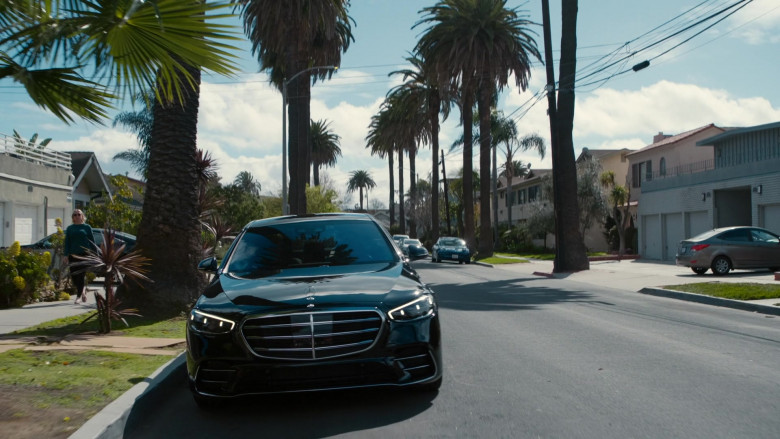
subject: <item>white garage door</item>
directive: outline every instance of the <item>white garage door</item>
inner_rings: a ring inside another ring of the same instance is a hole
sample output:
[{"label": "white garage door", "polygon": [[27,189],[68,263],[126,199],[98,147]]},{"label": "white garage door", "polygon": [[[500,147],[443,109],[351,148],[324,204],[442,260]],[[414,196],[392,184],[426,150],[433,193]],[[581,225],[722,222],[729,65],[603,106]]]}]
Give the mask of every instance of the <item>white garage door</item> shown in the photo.
[{"label": "white garage door", "polygon": [[759,211],[760,220],[759,225],[767,229],[780,234],[780,204],[775,204],[773,205],[765,205],[759,207]]},{"label": "white garage door", "polygon": [[662,259],[662,240],[660,223],[660,219],[658,215],[648,215],[642,217],[642,249],[641,256],[645,259],[654,259],[658,260]]},{"label": "white garage door", "polygon": [[37,207],[32,206],[14,205],[14,240],[19,242],[22,245],[29,244],[36,241],[35,237],[37,228]]},{"label": "white garage door", "polygon": [[708,211],[699,211],[697,212],[692,212],[688,213],[688,230],[685,238],[693,237],[700,234],[713,228],[709,222]]},{"label": "white garage door", "polygon": [[56,232],[57,231],[56,224],[56,219],[58,218],[62,220],[64,225],[64,208],[49,208],[47,214],[48,216],[46,220],[46,231],[44,232],[44,236],[47,236]]},{"label": "white garage door", "polygon": [[665,245],[662,256],[664,260],[674,260],[679,242],[685,238],[683,232],[682,213],[676,213],[674,214],[663,214],[664,228],[664,241]]}]

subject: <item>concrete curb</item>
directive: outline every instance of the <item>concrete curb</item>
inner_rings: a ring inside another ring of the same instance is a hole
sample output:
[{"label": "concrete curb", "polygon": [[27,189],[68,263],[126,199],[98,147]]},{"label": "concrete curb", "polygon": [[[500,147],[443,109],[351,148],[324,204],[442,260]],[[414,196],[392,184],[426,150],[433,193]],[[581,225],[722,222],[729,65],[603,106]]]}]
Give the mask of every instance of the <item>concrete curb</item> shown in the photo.
[{"label": "concrete curb", "polygon": [[780,307],[776,306],[758,304],[742,301],[727,299],[697,294],[663,289],[646,287],[638,291],[639,293],[662,297],[666,297],[705,304],[742,310],[765,314],[780,316]]},{"label": "concrete curb", "polygon": [[177,381],[167,379],[175,373],[182,373],[185,362],[185,355],[182,353],[176,357],[160,367],[147,378],[133,387],[108,405],[90,419],[68,438],[71,439],[119,439],[123,437],[126,424],[134,405],[151,394],[166,382]]}]

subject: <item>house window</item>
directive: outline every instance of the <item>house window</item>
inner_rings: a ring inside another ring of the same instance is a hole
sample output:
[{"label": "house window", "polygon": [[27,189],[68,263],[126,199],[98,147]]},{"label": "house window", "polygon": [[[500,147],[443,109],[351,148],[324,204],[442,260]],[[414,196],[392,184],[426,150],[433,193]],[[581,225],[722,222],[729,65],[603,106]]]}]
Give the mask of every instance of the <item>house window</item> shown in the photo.
[{"label": "house window", "polygon": [[659,175],[661,176],[665,176],[666,174],[666,162],[664,157],[663,156],[660,160],[659,169]]},{"label": "house window", "polygon": [[632,165],[632,187],[634,188],[641,187],[643,181],[652,181],[652,162],[648,160],[648,161],[643,162]]},{"label": "house window", "polygon": [[517,191],[518,195],[518,204],[525,204],[526,202],[526,190],[524,189]]},{"label": "house window", "polygon": [[529,203],[538,201],[539,188],[539,184],[528,188],[528,201]]}]

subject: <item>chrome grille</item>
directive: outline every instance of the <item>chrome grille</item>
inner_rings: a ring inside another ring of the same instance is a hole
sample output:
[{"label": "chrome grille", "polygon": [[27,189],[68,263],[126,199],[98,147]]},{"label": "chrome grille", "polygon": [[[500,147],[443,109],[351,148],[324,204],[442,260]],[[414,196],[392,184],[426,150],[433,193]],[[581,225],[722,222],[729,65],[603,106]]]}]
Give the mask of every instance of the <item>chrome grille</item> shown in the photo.
[{"label": "chrome grille", "polygon": [[382,326],[383,318],[379,312],[373,310],[363,311],[323,312],[301,313],[254,317],[245,321],[242,327],[242,334],[247,344],[254,354],[265,358],[299,360],[317,360],[345,356],[365,351],[373,345],[380,332]]}]

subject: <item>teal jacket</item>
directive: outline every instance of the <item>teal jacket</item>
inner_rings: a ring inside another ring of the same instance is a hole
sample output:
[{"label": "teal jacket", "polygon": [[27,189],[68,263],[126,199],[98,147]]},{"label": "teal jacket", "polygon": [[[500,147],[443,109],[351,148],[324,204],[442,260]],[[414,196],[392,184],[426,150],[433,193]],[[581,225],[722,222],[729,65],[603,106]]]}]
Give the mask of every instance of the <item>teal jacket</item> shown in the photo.
[{"label": "teal jacket", "polygon": [[93,232],[91,226],[87,224],[71,224],[65,231],[64,249],[63,251],[65,256],[68,256],[72,254],[80,255],[84,255],[87,249],[95,250]]}]

